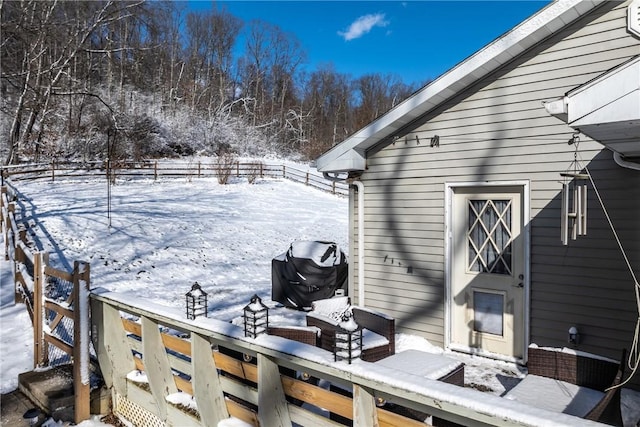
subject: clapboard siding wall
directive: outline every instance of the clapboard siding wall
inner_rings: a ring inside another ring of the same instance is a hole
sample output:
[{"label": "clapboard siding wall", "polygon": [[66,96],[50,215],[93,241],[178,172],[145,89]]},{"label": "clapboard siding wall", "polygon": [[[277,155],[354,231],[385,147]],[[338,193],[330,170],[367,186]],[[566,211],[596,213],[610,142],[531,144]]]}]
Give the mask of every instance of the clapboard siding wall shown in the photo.
[{"label": "clapboard siding wall", "polygon": [[[589,191],[589,231],[587,236],[564,246],[560,243],[560,172],[567,170],[574,158],[573,147],[567,144],[574,130],[546,112],[542,101],[555,99],[640,52],[640,41],[626,32],[626,4],[608,2],[577,23],[565,29],[468,90],[464,95],[446,102],[393,142],[368,155],[367,170],[360,176],[365,188],[365,261],[366,305],[396,315],[399,331],[421,334],[435,344],[445,345],[445,183],[497,181],[528,181],[530,185],[531,341],[544,345],[565,346],[569,326],[577,325],[582,335],[582,349],[617,358],[620,348],[629,346],[636,319],[633,284],[593,191]],[[578,154],[591,171],[634,266],[640,265],[640,183],[640,173],[616,166],[610,152],[583,136]],[[353,219],[351,261],[355,265],[358,258],[357,219],[357,194],[352,190],[351,214]],[[354,297],[357,301],[358,271],[356,266],[351,271]],[[430,147],[430,138],[439,135],[439,147]]]}]

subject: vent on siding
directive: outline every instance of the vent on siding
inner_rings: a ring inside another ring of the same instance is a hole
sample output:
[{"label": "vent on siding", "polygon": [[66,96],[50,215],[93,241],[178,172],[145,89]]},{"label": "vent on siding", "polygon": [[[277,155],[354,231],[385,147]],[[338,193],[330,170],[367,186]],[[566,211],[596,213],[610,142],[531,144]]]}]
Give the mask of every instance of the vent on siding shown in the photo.
[{"label": "vent on siding", "polygon": [[635,36],[640,38],[640,0],[634,0],[629,6],[627,10],[627,23],[628,31]]}]

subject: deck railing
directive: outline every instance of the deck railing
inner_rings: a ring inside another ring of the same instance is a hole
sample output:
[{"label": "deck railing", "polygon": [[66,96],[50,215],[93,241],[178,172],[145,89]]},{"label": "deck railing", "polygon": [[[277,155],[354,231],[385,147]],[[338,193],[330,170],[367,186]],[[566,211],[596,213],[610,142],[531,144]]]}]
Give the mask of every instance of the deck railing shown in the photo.
[{"label": "deck railing", "polygon": [[21,208],[16,201],[11,187],[2,185],[0,193],[0,205],[2,233],[5,242],[4,255],[6,260],[10,261],[13,271],[15,302],[24,302],[33,325],[33,367],[39,369],[73,363],[74,411],[75,422],[85,421],[90,415],[90,353],[88,297],[89,293],[90,271],[88,263],[75,261],[73,271],[68,271],[55,268],[49,264],[49,254],[36,248],[21,217]]},{"label": "deck railing", "polygon": [[[332,353],[317,347],[275,336],[245,337],[242,326],[209,318],[187,319],[183,310],[146,303],[133,303],[123,295],[97,289],[90,295],[93,324],[93,340],[107,385],[112,391],[114,412],[136,425],[154,426],[175,425],[185,426],[216,425],[222,420],[232,416],[255,426],[337,426],[339,419],[355,426],[424,426],[423,422],[405,416],[412,411],[431,415],[440,423],[454,422],[466,426],[485,425],[508,426],[578,426],[599,425],[575,417],[547,412],[478,391],[424,378],[413,378],[375,364],[361,361],[352,364],[334,361]],[[376,402],[392,402],[400,411],[377,407]]]}]

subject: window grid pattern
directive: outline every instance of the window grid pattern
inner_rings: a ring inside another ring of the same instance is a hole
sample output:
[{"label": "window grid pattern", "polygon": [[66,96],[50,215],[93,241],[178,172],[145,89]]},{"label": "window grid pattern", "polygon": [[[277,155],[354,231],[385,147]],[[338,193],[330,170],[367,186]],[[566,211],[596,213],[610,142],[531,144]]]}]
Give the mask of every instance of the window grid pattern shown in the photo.
[{"label": "window grid pattern", "polygon": [[512,245],[513,241],[512,218],[512,204],[511,200],[472,199],[468,201],[468,216],[469,220],[467,233],[468,251],[468,269],[471,271],[507,275],[512,275]]}]

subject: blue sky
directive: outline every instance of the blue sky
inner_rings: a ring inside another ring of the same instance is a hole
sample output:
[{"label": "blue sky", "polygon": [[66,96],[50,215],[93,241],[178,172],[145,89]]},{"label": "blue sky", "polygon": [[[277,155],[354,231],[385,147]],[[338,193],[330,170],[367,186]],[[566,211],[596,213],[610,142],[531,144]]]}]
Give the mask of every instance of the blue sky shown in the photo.
[{"label": "blue sky", "polygon": [[317,69],[319,65],[332,63],[336,71],[357,77],[369,73],[389,74],[398,76],[406,83],[421,83],[437,77],[545,6],[550,1],[508,1],[262,1],[239,1],[191,1],[188,6],[192,10],[201,10],[213,7],[226,8],[230,13],[246,22],[257,19],[277,25],[285,32],[294,34],[307,52],[308,60],[306,67],[310,70]]}]

